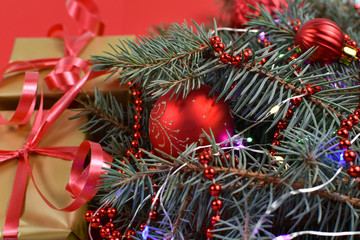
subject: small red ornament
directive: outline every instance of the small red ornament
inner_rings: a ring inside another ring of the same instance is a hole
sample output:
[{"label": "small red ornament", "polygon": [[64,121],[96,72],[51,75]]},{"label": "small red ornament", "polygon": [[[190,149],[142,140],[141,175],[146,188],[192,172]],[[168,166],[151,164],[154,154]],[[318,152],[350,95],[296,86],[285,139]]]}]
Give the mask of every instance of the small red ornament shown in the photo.
[{"label": "small red ornament", "polygon": [[295,97],[297,98],[292,98],[290,101],[292,105],[296,106],[300,105],[301,101],[302,103],[302,98],[300,97]]},{"label": "small red ornament", "polygon": [[135,139],[139,139],[141,136],[140,131],[139,133],[138,131],[134,133],[133,136]]},{"label": "small red ornament", "polygon": [[219,196],[221,191],[221,187],[220,185],[215,183],[216,184],[212,184],[209,188],[210,194],[213,196]]},{"label": "small red ornament", "polygon": [[356,160],[357,158],[357,157],[354,151],[350,150],[346,150],[344,153],[344,158],[347,162],[351,162]]},{"label": "small red ornament", "polygon": [[280,131],[278,130],[274,132],[274,139],[281,140],[282,140],[283,136],[282,136]]},{"label": "small red ornament", "polygon": [[115,208],[108,208],[107,213],[107,215],[111,218],[115,218],[116,217],[116,213],[117,213]]},{"label": "small red ornament", "polygon": [[151,202],[154,203],[154,206],[158,206],[160,203],[160,199],[158,196],[157,199],[155,194],[153,197],[152,195]]},{"label": "small red ornament", "polygon": [[351,142],[346,138],[344,138],[340,140],[339,145],[340,147],[346,149],[351,146]]},{"label": "small red ornament", "polygon": [[271,145],[274,146],[280,146],[280,141],[276,139],[272,141]]},{"label": "small red ornament", "polygon": [[111,232],[110,228],[104,227],[102,227],[99,232],[101,237],[104,238],[109,238],[111,236]]},{"label": "small red ornament", "polygon": [[200,145],[204,145],[209,144],[202,130],[209,132],[210,127],[217,143],[228,139],[227,131],[231,136],[234,128],[234,120],[228,104],[221,99],[217,99],[219,95],[215,92],[214,97],[207,97],[211,90],[211,88],[203,84],[199,89],[192,90],[185,99],[181,99],[181,95],[176,101],[174,97],[169,101],[172,91],[159,98],[151,110],[149,124],[149,137],[153,148],[158,149],[176,158],[181,152],[185,150],[186,146],[196,141]]},{"label": "small red ornament", "polygon": [[352,123],[352,125],[355,125],[359,123],[359,116],[356,115],[356,114],[352,114],[348,117],[348,121],[349,119]]},{"label": "small red ornament", "polygon": [[353,178],[355,178],[360,177],[360,166],[356,165],[352,165],[347,171],[349,176]]},{"label": "small red ornament", "polygon": [[134,238],[132,236],[136,235],[135,234],[135,231],[134,230],[130,230],[126,232],[125,237],[126,240],[130,240]]},{"label": "small red ornament", "polygon": [[214,179],[216,173],[215,169],[211,167],[208,167],[204,169],[204,175],[206,178],[212,180],[210,179]]},{"label": "small red ornament", "polygon": [[216,36],[212,36],[214,37],[209,38],[211,45],[213,45],[218,42],[222,42],[221,41],[220,37]]},{"label": "small red ornament", "polygon": [[155,211],[157,210],[154,210],[149,212],[149,216],[151,220],[156,220],[156,219],[158,215],[159,214]]},{"label": "small red ornament", "polygon": [[109,222],[104,226],[107,227],[112,231],[115,229],[115,226],[113,222]]},{"label": "small red ornament", "polygon": [[277,125],[278,129],[282,130],[287,128],[288,124],[285,120],[280,120]]},{"label": "small red ornament", "polygon": [[199,158],[200,163],[204,164],[202,165],[208,164],[211,160],[211,152],[209,150],[205,150],[199,155],[198,159]]},{"label": "small red ornament", "polygon": [[131,145],[133,148],[137,148],[139,145],[139,144],[137,140],[133,140],[131,143]]},{"label": "small red ornament", "polygon": [[353,126],[353,125],[352,121],[351,121],[347,119],[345,120],[343,120],[340,125],[341,128],[346,128],[344,129],[350,130]]},{"label": "small red ornament", "polygon": [[241,62],[241,57],[239,56],[233,56],[231,60],[231,64],[234,66],[238,66]]},{"label": "small red ornament", "polygon": [[223,205],[223,204],[222,200],[218,199],[216,199],[212,201],[211,206],[213,210],[217,212],[218,211],[220,211]]},{"label": "small red ornament", "polygon": [[270,155],[274,156],[277,152],[275,149],[271,149],[269,152]]},{"label": "small red ornament", "polygon": [[292,109],[288,109],[285,117],[287,119],[289,119],[293,117],[294,113]]},{"label": "small red ornament", "polygon": [[103,208],[99,209],[99,211],[97,213],[98,216],[103,217],[105,216],[107,212],[106,211],[104,208]]},{"label": "small red ornament", "polygon": [[141,223],[139,227],[139,231],[141,231],[142,232],[145,228],[147,225],[146,223]]},{"label": "small red ornament", "polygon": [[218,222],[219,219],[220,221],[220,215],[213,215],[211,218],[211,224],[214,225]]},{"label": "small red ornament", "polygon": [[117,230],[113,231],[111,235],[113,236],[111,237],[119,237],[120,238],[121,237],[121,233]]},{"label": "small red ornament", "polygon": [[225,45],[224,44],[220,42],[216,42],[213,46],[213,47],[216,52],[220,52],[224,50],[225,49]]},{"label": "small red ornament", "polygon": [[220,61],[225,64],[229,63],[232,59],[232,58],[229,53],[222,53],[220,57]]},{"label": "small red ornament", "polygon": [[303,53],[312,47],[318,47],[316,51],[312,54],[309,60],[313,62],[324,63],[329,62],[333,62],[337,60],[341,57],[343,47],[345,46],[345,39],[344,34],[340,28],[333,22],[327,19],[323,18],[317,18],[309,21],[302,25],[301,26],[296,34],[295,39],[295,45],[298,45]]},{"label": "small red ornament", "polygon": [[210,232],[214,230],[214,229],[212,226],[211,228],[207,228],[206,231],[206,237],[209,238],[213,238],[214,236],[212,232]]},{"label": "small red ornament", "polygon": [[100,217],[96,216],[94,217],[92,217],[90,223],[93,228],[99,228],[99,227],[101,223],[101,221]]},{"label": "small red ornament", "polygon": [[344,138],[348,138],[349,134],[349,131],[348,130],[344,128],[340,128],[337,132],[337,135]]},{"label": "small red ornament", "polygon": [[88,210],[85,214],[85,220],[88,222],[90,222],[92,217],[93,217],[93,211],[92,210]]},{"label": "small red ornament", "polygon": [[360,117],[360,109],[358,109],[354,111],[354,114]]}]

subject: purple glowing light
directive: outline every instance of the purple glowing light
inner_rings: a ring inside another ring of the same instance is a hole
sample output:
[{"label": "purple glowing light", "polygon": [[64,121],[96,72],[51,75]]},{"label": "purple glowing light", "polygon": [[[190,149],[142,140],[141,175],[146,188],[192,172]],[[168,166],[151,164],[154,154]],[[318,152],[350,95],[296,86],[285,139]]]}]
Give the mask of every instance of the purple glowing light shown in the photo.
[{"label": "purple glowing light", "polygon": [[272,240],[291,240],[291,236],[289,235],[281,235],[279,236],[278,236]]},{"label": "purple glowing light", "polygon": [[259,38],[262,40],[266,39],[265,38],[265,32],[261,32],[259,35]]}]

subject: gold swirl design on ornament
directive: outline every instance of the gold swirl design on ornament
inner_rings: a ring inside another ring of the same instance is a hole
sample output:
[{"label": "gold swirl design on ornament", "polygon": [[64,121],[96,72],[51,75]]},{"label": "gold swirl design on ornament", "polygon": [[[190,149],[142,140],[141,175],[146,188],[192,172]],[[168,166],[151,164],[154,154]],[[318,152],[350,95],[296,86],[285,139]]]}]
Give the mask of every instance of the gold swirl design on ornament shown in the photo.
[{"label": "gold swirl design on ornament", "polygon": [[166,139],[169,143],[170,147],[170,155],[174,154],[173,153],[173,148],[175,148],[178,152],[182,151],[172,143],[174,139],[180,146],[185,147],[185,143],[189,141],[189,138],[184,139],[186,140],[181,140],[174,136],[168,134],[168,130],[169,131],[176,134],[180,133],[180,129],[174,130],[167,126],[165,124],[172,125],[174,121],[167,122],[163,120],[164,125],[160,122],[160,118],[165,114],[166,108],[166,102],[164,101],[160,103],[155,105],[154,105],[153,109],[150,115],[150,118],[153,122],[151,131],[153,134],[156,130],[158,132],[157,133],[155,137],[157,140],[161,134],[163,138],[163,143],[158,146],[162,148],[166,146]]}]

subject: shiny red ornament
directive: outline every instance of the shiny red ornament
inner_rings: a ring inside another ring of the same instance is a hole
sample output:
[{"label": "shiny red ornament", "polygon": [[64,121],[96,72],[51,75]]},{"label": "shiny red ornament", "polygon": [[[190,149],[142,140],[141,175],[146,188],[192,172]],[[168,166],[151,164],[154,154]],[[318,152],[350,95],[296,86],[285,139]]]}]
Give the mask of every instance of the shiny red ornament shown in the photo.
[{"label": "shiny red ornament", "polygon": [[121,233],[117,230],[116,230],[112,232],[111,236],[114,237],[121,237]]},{"label": "shiny red ornament", "polygon": [[115,208],[108,208],[107,210],[107,214],[109,217],[110,218],[115,218],[116,217],[116,213],[117,213]]},{"label": "shiny red ornament", "polygon": [[214,179],[216,173],[215,169],[211,167],[208,167],[204,169],[204,176],[208,179],[210,179],[208,180]]},{"label": "shiny red ornament", "polygon": [[109,222],[104,226],[110,229],[112,232],[115,228],[115,226],[113,222]]},{"label": "shiny red ornament", "polygon": [[141,113],[143,110],[144,109],[140,106],[137,106],[136,109],[137,112]]},{"label": "shiny red ornament", "polygon": [[292,109],[288,109],[286,114],[285,117],[287,119],[289,119],[293,117],[294,113]]},{"label": "shiny red ornament", "polygon": [[99,209],[99,211],[97,213],[100,217],[104,217],[107,213],[105,209],[103,208]]},{"label": "shiny red ornament", "polygon": [[147,225],[146,223],[141,223],[139,227],[139,231],[141,231],[142,232],[145,228]]},{"label": "shiny red ornament", "polygon": [[341,128],[346,128],[344,129],[350,130],[353,126],[353,124],[351,120],[345,119],[347,120],[343,120],[340,125]]},{"label": "shiny red ornament", "polygon": [[151,202],[155,205],[153,206],[158,206],[160,203],[160,199],[158,196],[157,198],[155,194],[153,197],[152,195]]},{"label": "shiny red ornament", "polygon": [[278,130],[274,132],[274,137],[273,135],[274,139],[281,140],[282,140],[283,136],[282,136],[280,131]]},{"label": "shiny red ornament", "polygon": [[317,18],[309,21],[302,25],[301,26],[295,36],[295,45],[299,46],[302,53],[303,53],[312,47],[318,47],[316,51],[312,54],[309,60],[313,62],[324,63],[337,61],[341,56],[343,47],[345,46],[345,39],[344,34],[340,28],[336,24],[330,20],[323,18]]},{"label": "shiny red ornament", "polygon": [[172,91],[159,98],[151,110],[149,124],[149,137],[153,148],[158,149],[174,157],[178,157],[180,153],[186,149],[186,146],[195,142],[199,145],[205,145],[209,144],[203,132],[203,130],[210,134],[210,128],[217,142],[221,142],[228,139],[227,131],[232,136],[234,129],[234,120],[229,105],[217,97],[220,96],[215,92],[213,97],[207,97],[211,90],[211,88],[203,84],[201,87],[190,92],[184,100],[180,96],[176,101],[174,97],[169,101]]},{"label": "shiny red ornament", "polygon": [[284,120],[280,120],[277,125],[278,129],[281,130],[286,129],[288,125],[288,123]]},{"label": "shiny red ornament", "polygon": [[348,121],[349,119],[351,121],[353,125],[355,125],[359,123],[359,116],[356,115],[356,114],[352,114],[348,117]]},{"label": "shiny red ornament", "polygon": [[221,41],[220,37],[216,36],[212,36],[214,37],[209,38],[211,45],[213,45],[218,42],[222,42]]},{"label": "shiny red ornament", "polygon": [[220,57],[220,61],[225,64],[229,63],[232,59],[232,58],[229,53],[222,53]]},{"label": "shiny red ornament", "polygon": [[224,44],[220,42],[216,42],[213,46],[213,47],[216,52],[220,52],[224,50],[225,49],[225,45]]},{"label": "shiny red ornament", "polygon": [[158,216],[158,213],[154,210],[150,212],[149,211],[149,216],[151,220],[156,220]]},{"label": "shiny red ornament", "polygon": [[353,178],[355,178],[360,177],[360,166],[356,165],[352,165],[347,171],[349,176]]},{"label": "shiny red ornament", "polygon": [[139,114],[137,114],[134,116],[134,120],[137,122],[139,122],[142,118],[143,117]]},{"label": "shiny red ornament", "polygon": [[271,13],[272,14],[279,9],[281,9],[281,4],[287,6],[287,4],[286,0],[234,0],[233,3],[231,10],[230,16],[231,26],[235,28],[239,28],[243,27],[243,25],[251,19],[249,15],[252,14],[258,15],[260,14],[248,5],[254,6],[258,8],[256,4],[258,3],[261,6],[265,7],[267,11]]},{"label": "shiny red ornament", "polygon": [[208,164],[211,160],[211,152],[208,150],[204,150],[199,156],[198,158],[200,163],[204,164],[202,165]]},{"label": "shiny red ornament", "polygon": [[272,141],[271,145],[274,146],[280,146],[280,141],[276,139]]},{"label": "shiny red ornament", "polygon": [[351,146],[351,142],[346,138],[344,138],[339,141],[339,146],[342,148],[346,149],[350,147]]},{"label": "shiny red ornament", "polygon": [[92,210],[88,210],[85,214],[85,216],[84,216],[86,221],[89,222],[90,222],[92,217],[93,217],[93,211]]},{"label": "shiny red ornament", "polygon": [[350,150],[347,150],[345,151],[343,156],[346,161],[348,162],[352,162],[356,160],[357,158],[357,157],[354,151]]},{"label": "shiny red ornament", "polygon": [[137,148],[139,145],[137,140],[133,140],[131,143],[131,145],[133,148]]},{"label": "shiny red ornament", "polygon": [[139,139],[141,136],[140,131],[139,133],[138,131],[134,133],[133,136],[135,139]]},{"label": "shiny red ornament", "polygon": [[221,186],[218,184],[215,183],[213,184],[209,187],[210,194],[213,196],[219,196],[221,191]]},{"label": "shiny red ornament", "polygon": [[125,237],[124,239],[129,240],[134,239],[133,236],[135,235],[135,231],[134,230],[130,230],[126,232]]},{"label": "shiny red ornament", "polygon": [[348,138],[349,134],[349,131],[348,130],[344,128],[340,128],[337,132],[337,135],[344,138]]},{"label": "shiny red ornament", "polygon": [[210,232],[214,230],[214,229],[212,226],[211,228],[207,228],[206,231],[206,237],[209,238],[213,238],[214,236],[212,232]]},{"label": "shiny red ornament", "polygon": [[220,215],[213,215],[211,218],[211,224],[214,225],[218,222],[219,219],[220,221]]},{"label": "shiny red ornament", "polygon": [[111,232],[110,228],[104,227],[102,227],[99,232],[101,237],[104,238],[109,238],[111,236]]},{"label": "shiny red ornament", "polygon": [[269,152],[270,155],[274,156],[277,152],[277,150],[273,149],[272,148]]},{"label": "shiny red ornament", "polygon": [[292,98],[290,101],[292,105],[296,106],[300,105],[301,101],[302,103],[302,98],[300,97],[295,97],[297,98]]},{"label": "shiny red ornament", "polygon": [[223,206],[223,204],[222,200],[218,199],[216,199],[212,201],[211,204],[212,209],[217,212],[218,211],[220,211]]},{"label": "shiny red ornament", "polygon": [[101,224],[101,220],[100,217],[96,216],[94,217],[92,217],[90,223],[90,225],[94,228],[99,228],[100,224]]},{"label": "shiny red ornament", "polygon": [[241,62],[241,57],[239,56],[233,56],[231,60],[231,64],[234,66],[238,66]]},{"label": "shiny red ornament", "polygon": [[360,109],[358,109],[354,111],[354,114],[360,117]]}]

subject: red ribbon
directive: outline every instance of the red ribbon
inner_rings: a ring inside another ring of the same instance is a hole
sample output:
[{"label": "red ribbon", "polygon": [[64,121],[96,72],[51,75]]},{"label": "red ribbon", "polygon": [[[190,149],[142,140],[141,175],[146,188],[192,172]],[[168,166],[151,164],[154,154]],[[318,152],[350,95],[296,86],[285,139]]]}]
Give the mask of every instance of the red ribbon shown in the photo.
[{"label": "red ribbon", "polygon": [[[17,151],[6,151],[0,150],[0,163],[17,158],[18,165],[5,223],[3,235],[4,239],[17,239],[19,221],[26,187],[27,177],[30,176],[39,194],[51,208],[63,211],[74,211],[92,198],[97,192],[94,188],[99,182],[100,176],[104,162],[112,162],[112,157],[103,151],[100,145],[86,140],[78,147],[37,147],[40,141],[60,115],[69,105],[73,101],[83,85],[87,80],[104,73],[98,73],[90,72],[88,68],[89,63],[76,56],[83,48],[91,37],[102,34],[104,27],[100,20],[97,6],[90,0],[67,0],[66,5],[69,15],[81,25],[83,33],[78,37],[69,37],[63,26],[57,25],[50,29],[49,34],[51,35],[60,30],[65,39],[65,54],[64,58],[40,59],[14,62],[9,64],[0,70],[0,74],[22,71],[55,67],[45,80],[50,89],[59,88],[65,93],[47,113],[42,108],[43,103],[42,96],[39,110],[29,136],[23,148]],[[73,161],[69,182],[66,189],[73,196],[74,200],[69,206],[59,209],[50,203],[37,186],[29,162],[29,153],[35,153]],[[34,110],[37,92],[37,86],[38,72],[26,72],[22,94],[17,108],[13,117],[7,122],[0,114],[0,124],[24,124],[28,122]],[[85,158],[91,150],[91,160],[88,166],[83,170]],[[80,78],[81,72],[85,73],[84,77]]]},{"label": "red ribbon", "polygon": [[[98,8],[92,0],[67,0],[66,5],[69,14],[73,19],[79,23],[82,28],[82,35],[75,37],[71,37],[66,33],[65,28],[61,25],[56,25],[51,28],[49,32],[51,36],[59,31],[64,38],[65,48],[65,54],[63,58],[56,58],[38,59],[26,61],[16,61],[8,64],[0,70],[0,76],[4,76],[5,73],[12,73],[22,71],[44,69],[44,68],[55,67],[53,71],[44,79],[49,89],[58,88],[65,92],[80,80],[81,72],[87,73],[88,69],[89,63],[77,57],[77,55],[85,46],[90,39],[95,36],[102,35],[104,26],[100,19]],[[7,122],[0,114],[0,124],[25,124],[30,118],[34,110],[37,91],[37,84],[31,76],[26,76],[20,101],[13,117]],[[0,85],[3,79],[0,78]],[[90,75],[89,79],[93,78]]]},{"label": "red ribbon", "polygon": [[[82,79],[61,97],[46,114],[42,108],[42,100],[30,134],[23,148],[17,151],[0,151],[0,163],[15,158],[19,159],[17,170],[7,214],[3,233],[4,239],[17,237],[17,231],[26,187],[27,177],[29,174],[39,194],[43,199],[51,208],[63,211],[74,211],[92,198],[98,192],[93,188],[99,184],[98,180],[102,171],[103,164],[106,162],[112,162],[112,157],[103,151],[100,144],[88,141],[84,141],[79,147],[37,147],[41,139],[45,135],[62,112],[66,109],[76,96],[85,82],[90,75],[89,71]],[[29,163],[29,153],[37,153],[67,160],[73,160],[70,178],[66,188],[73,196],[74,200],[69,206],[59,209],[52,205],[41,192],[37,186]],[[91,150],[91,159],[89,165],[83,170],[85,158]]]}]

